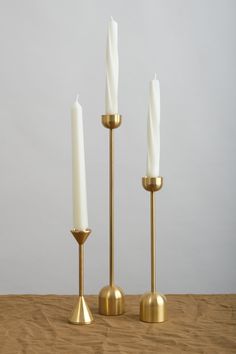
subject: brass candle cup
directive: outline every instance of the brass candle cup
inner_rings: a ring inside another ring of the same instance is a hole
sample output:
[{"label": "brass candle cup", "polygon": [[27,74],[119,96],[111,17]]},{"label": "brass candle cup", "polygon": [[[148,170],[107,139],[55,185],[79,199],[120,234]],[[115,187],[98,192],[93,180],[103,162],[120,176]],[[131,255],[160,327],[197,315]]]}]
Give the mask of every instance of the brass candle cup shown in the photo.
[{"label": "brass candle cup", "polygon": [[93,321],[93,317],[84,297],[84,244],[91,232],[91,229],[79,230],[74,229],[70,231],[76,240],[79,246],[79,295],[74,306],[72,313],[68,321],[72,324],[83,325],[91,324]]},{"label": "brass candle cup", "polygon": [[142,185],[146,191],[150,192],[150,213],[151,235],[151,292],[146,293],[141,297],[140,304],[140,320],[144,322],[154,323],[163,322],[167,320],[167,301],[165,296],[156,291],[156,237],[155,214],[155,200],[154,196],[156,191],[158,191],[162,188],[163,184],[163,178],[159,176],[157,177],[148,177],[146,176],[142,178]]},{"label": "brass candle cup", "polygon": [[117,128],[121,125],[122,120],[122,116],[118,114],[105,114],[107,115],[102,115],[101,119],[102,123],[105,128],[109,129],[109,285],[102,288],[99,294],[99,313],[103,315],[112,316],[120,315],[124,313],[124,295],[122,290],[114,284],[114,137],[113,130]]},{"label": "brass candle cup", "polygon": [[142,178],[142,184],[145,190],[146,190],[150,192],[154,192],[158,191],[162,188],[163,184],[163,177],[148,177],[146,176]]},{"label": "brass candle cup", "polygon": [[117,128],[121,125],[122,121],[122,116],[118,114],[105,114],[107,115],[102,115],[102,122],[103,126],[109,129],[113,129]]}]

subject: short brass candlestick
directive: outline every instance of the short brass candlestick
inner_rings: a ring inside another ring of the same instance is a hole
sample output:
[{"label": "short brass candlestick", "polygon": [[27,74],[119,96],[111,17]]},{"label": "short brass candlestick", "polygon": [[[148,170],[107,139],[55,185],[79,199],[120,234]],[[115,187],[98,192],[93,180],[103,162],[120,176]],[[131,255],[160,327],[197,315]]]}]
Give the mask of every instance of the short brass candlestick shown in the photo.
[{"label": "short brass candlestick", "polygon": [[163,183],[163,177],[142,177],[142,184],[144,189],[150,192],[150,212],[151,234],[151,292],[145,294],[141,297],[140,306],[140,320],[146,322],[164,322],[167,318],[167,301],[165,296],[157,292],[156,287],[156,241],[155,218],[155,192],[161,190]]},{"label": "short brass candlestick", "polygon": [[124,295],[122,290],[114,284],[114,134],[113,130],[121,125],[122,117],[118,114],[108,114],[102,116],[102,122],[103,126],[109,129],[109,237],[110,235],[109,244],[109,285],[102,288],[99,294],[99,313],[105,315],[121,315],[124,311]]},{"label": "short brass candlestick", "polygon": [[79,247],[79,296],[77,300],[69,320],[70,323],[79,325],[83,325],[92,323],[93,319],[93,317],[87,304],[84,297],[84,244],[89,235],[90,235],[91,231],[90,229],[80,230],[73,229],[71,232],[74,237],[78,243]]}]

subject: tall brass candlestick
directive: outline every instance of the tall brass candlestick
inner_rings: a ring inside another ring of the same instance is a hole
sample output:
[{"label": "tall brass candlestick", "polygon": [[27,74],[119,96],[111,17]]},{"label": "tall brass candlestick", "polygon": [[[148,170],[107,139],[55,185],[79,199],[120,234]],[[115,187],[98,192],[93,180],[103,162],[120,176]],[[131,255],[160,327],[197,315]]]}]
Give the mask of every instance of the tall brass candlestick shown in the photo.
[{"label": "tall brass candlestick", "polygon": [[69,319],[69,322],[73,324],[83,325],[92,323],[93,319],[93,317],[87,304],[84,297],[84,244],[89,235],[90,235],[91,231],[90,229],[82,230],[78,230],[74,229],[70,231],[78,243],[79,247],[79,296],[71,315]]},{"label": "tall brass candlestick", "polygon": [[163,183],[163,177],[143,177],[142,182],[144,189],[150,192],[150,209],[151,249],[151,292],[145,294],[141,297],[140,306],[140,320],[146,322],[164,322],[167,318],[167,301],[165,296],[157,292],[156,287],[156,241],[155,218],[155,192],[161,190]]},{"label": "tall brass candlestick", "polygon": [[109,129],[109,237],[109,285],[102,288],[99,294],[99,313],[105,315],[121,315],[124,311],[124,296],[123,292],[120,288],[115,285],[114,280],[114,134],[113,130],[121,125],[122,117],[118,114],[108,114],[102,116],[102,122],[103,126]]}]

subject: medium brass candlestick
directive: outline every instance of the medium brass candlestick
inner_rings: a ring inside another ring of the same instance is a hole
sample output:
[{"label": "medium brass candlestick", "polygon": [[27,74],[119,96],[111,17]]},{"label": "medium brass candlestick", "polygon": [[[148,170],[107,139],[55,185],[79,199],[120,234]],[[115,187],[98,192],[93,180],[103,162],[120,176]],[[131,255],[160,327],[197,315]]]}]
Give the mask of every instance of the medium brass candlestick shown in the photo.
[{"label": "medium brass candlestick", "polygon": [[161,190],[163,183],[163,177],[142,177],[142,184],[144,189],[150,192],[150,213],[151,235],[151,292],[145,294],[141,297],[140,306],[140,320],[146,322],[164,322],[167,318],[167,301],[165,296],[157,292],[156,287],[156,241],[155,218],[155,192]]},{"label": "medium brass candlestick", "polygon": [[114,134],[113,130],[121,125],[122,117],[118,114],[108,114],[102,116],[102,122],[103,126],[109,129],[109,237],[109,285],[102,288],[99,294],[99,313],[105,315],[121,315],[124,311],[124,295],[122,290],[114,284]]},{"label": "medium brass candlestick", "polygon": [[92,323],[93,319],[93,317],[87,304],[84,297],[84,244],[89,235],[90,235],[91,231],[90,229],[80,230],[73,229],[71,232],[74,237],[78,243],[79,247],[79,296],[77,300],[69,320],[70,323],[79,325],[83,325]]}]

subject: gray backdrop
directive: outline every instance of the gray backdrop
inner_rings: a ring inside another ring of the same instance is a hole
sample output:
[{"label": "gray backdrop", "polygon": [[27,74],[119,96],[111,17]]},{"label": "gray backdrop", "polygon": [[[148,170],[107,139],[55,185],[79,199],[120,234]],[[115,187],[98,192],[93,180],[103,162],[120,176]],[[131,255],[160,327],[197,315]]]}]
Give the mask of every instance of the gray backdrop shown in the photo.
[{"label": "gray backdrop", "polygon": [[235,89],[236,69],[236,2],[227,0],[132,1],[24,0],[1,0],[0,21],[1,25],[0,38],[1,47],[0,64],[0,159],[1,167],[0,192],[0,293],[75,293],[77,289],[77,246],[69,231],[72,226],[70,108],[78,92],[84,112],[89,218],[89,224],[93,231],[86,245],[86,293],[97,293],[108,281],[108,132],[101,126],[100,115],[104,113],[105,51],[107,24],[111,14],[117,21],[119,28],[120,78],[119,91],[119,106],[124,118],[122,126],[116,132],[116,281],[128,293],[141,293],[149,289],[149,197],[140,184],[146,168],[146,127],[148,92],[148,83],[156,71],[161,85],[161,173],[164,178],[164,189],[157,194],[157,243],[158,289],[166,293],[216,293],[236,291],[235,263],[235,131],[236,93]]}]

